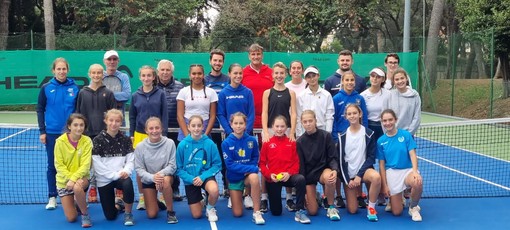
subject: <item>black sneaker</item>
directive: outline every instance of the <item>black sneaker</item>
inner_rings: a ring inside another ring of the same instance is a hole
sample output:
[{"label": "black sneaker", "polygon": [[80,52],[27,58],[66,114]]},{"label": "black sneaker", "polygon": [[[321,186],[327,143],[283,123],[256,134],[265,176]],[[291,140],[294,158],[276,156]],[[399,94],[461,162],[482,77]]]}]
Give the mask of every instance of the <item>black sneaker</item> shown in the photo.
[{"label": "black sneaker", "polygon": [[229,190],[227,189],[226,188],[223,192],[222,196],[227,199],[230,197]]},{"label": "black sneaker", "polygon": [[162,202],[158,200],[158,206],[160,210],[166,210],[167,209],[166,205]]},{"label": "black sneaker", "polygon": [[169,224],[173,224],[178,223],[178,219],[176,217],[175,211],[167,211],[167,223]]},{"label": "black sneaker", "polygon": [[174,191],[173,194],[173,201],[177,201],[178,202],[183,201],[183,198],[178,191]]},{"label": "black sneaker", "polygon": [[296,206],[296,205],[293,199],[288,199],[286,202],[286,207],[289,212],[293,212],[297,211]]},{"label": "black sneaker", "polygon": [[335,202],[336,208],[345,208],[346,206],[344,201],[343,200],[342,196],[338,196],[335,198]]},{"label": "black sneaker", "polygon": [[329,207],[328,203],[327,198],[324,194],[321,199],[322,199],[322,206],[324,209],[328,209]]},{"label": "black sneaker", "polygon": [[358,197],[357,198],[358,204],[358,208],[366,208],[367,206],[367,205],[364,199],[362,199],[364,198],[360,196]]},{"label": "black sneaker", "polygon": [[260,211],[263,212],[267,212],[268,210],[268,200],[261,200],[260,207]]}]

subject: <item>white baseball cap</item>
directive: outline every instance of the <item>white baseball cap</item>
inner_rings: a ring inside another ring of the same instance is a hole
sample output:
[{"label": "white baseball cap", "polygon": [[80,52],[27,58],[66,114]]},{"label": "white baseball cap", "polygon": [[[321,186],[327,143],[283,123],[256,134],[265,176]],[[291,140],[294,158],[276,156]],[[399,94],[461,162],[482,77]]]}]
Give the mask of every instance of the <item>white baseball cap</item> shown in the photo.
[{"label": "white baseball cap", "polygon": [[117,57],[118,59],[119,57],[118,53],[114,50],[111,50],[107,51],[104,55],[104,59],[107,59],[113,56]]},{"label": "white baseball cap", "polygon": [[310,66],[306,68],[304,72],[304,76],[305,76],[309,73],[319,74],[319,70],[315,67],[314,66]]},{"label": "white baseball cap", "polygon": [[380,68],[376,68],[372,69],[369,73],[369,74],[374,73],[381,77],[385,77],[386,76],[384,71]]}]

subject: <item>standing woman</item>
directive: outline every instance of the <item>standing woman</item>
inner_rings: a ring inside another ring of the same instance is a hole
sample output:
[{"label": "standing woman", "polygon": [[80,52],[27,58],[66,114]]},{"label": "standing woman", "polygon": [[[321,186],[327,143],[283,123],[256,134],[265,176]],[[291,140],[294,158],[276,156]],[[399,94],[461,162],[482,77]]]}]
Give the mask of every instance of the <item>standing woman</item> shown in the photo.
[{"label": "standing woman", "polygon": [[390,197],[391,210],[394,215],[399,215],[403,212],[403,207],[400,202],[402,198],[402,194],[404,190],[411,188],[411,199],[408,212],[413,221],[422,221],[419,204],[423,190],[423,181],[418,168],[418,161],[416,153],[416,143],[411,133],[406,130],[397,128],[398,118],[393,110],[387,109],[382,112],[381,119],[383,126],[386,132],[377,142],[377,157],[379,160],[381,180],[382,184],[381,189],[384,194]]},{"label": "standing woman", "polygon": [[[130,128],[130,135],[133,142],[133,147],[136,148],[136,146],[148,136],[145,125],[147,120],[151,117],[157,117],[161,119],[162,123],[162,133],[166,136],[168,128],[168,113],[165,93],[163,90],[156,88],[156,72],[154,68],[145,64],[139,71],[139,78],[142,84],[134,94],[133,92],[129,114]],[[145,202],[142,190],[142,185],[139,176],[137,176],[137,180],[138,190],[140,195],[137,209],[141,210],[145,209]]]},{"label": "standing woman", "polygon": [[303,75],[304,67],[302,62],[297,60],[295,60],[290,63],[290,68],[289,72],[291,77],[291,81],[285,83],[285,86],[291,90],[295,92],[296,95],[298,95],[303,91],[304,91],[307,85],[307,82],[303,79]]},{"label": "standing woman", "polygon": [[346,106],[345,115],[350,124],[346,132],[341,135],[339,144],[340,154],[340,167],[344,184],[344,193],[346,194],[347,208],[349,213],[353,214],[357,212],[358,206],[358,193],[363,181],[369,188],[369,202],[367,212],[367,217],[369,221],[378,221],[377,214],[375,207],[380,191],[381,181],[379,173],[374,168],[376,149],[376,140],[374,137],[374,133],[370,128],[366,128],[361,125],[362,112],[359,105],[351,104]]},{"label": "standing woman", "polygon": [[167,213],[167,223],[174,224],[178,222],[173,207],[173,193],[172,189],[173,177],[176,171],[176,147],[174,142],[163,134],[164,132],[161,119],[157,117],[150,117],[146,122],[145,127],[148,137],[141,142],[139,144],[135,150],[135,168],[137,173],[141,180],[142,188],[145,199],[146,212],[149,219],[157,218],[158,212],[160,208],[157,197],[158,191],[162,193],[165,202]]},{"label": "standing woman", "polygon": [[[311,110],[315,112],[316,124],[318,129],[324,130],[330,133],[332,132],[333,122],[335,110],[332,97],[330,93],[319,85],[320,74],[318,69],[314,66],[308,66],[304,73],[305,81],[307,82],[308,86],[301,94],[297,95],[297,117],[301,118],[302,113],[306,110]],[[305,131],[300,121],[296,127],[298,127],[297,136],[301,136]]]},{"label": "standing woman", "polygon": [[122,207],[116,207],[115,189],[123,190],[123,200],[125,205],[124,210],[124,225],[129,226],[134,225],[132,211],[132,207],[134,200],[134,194],[133,183],[130,177],[134,168],[134,157],[132,143],[130,138],[126,136],[119,130],[124,120],[122,112],[116,109],[111,109],[106,112],[104,116],[104,122],[106,126],[106,130],[101,131],[93,140],[92,158],[93,162],[93,168],[95,172],[98,191],[101,198],[100,200],[104,215],[107,220],[112,220],[116,219],[119,209],[122,210]]},{"label": "standing woman", "polygon": [[206,215],[211,223],[218,220],[215,207],[217,201],[219,196],[219,191],[215,176],[221,169],[221,161],[216,144],[206,135],[203,132],[203,126],[204,122],[200,115],[192,115],[189,119],[188,129],[189,133],[179,144],[177,151],[177,174],[183,181],[185,185],[185,190],[190,210],[193,218],[197,219],[201,218],[203,204],[201,204],[202,196],[202,188],[206,191],[208,195],[205,199],[206,203]]},{"label": "standing woman", "polygon": [[365,100],[368,114],[368,128],[374,131],[374,139],[376,140],[384,134],[380,121],[380,114],[383,109],[383,104],[389,95],[389,91],[384,88],[385,82],[385,73],[382,69],[377,67],[370,71],[370,87],[361,93],[361,97],[362,95]]},{"label": "standing woman", "polygon": [[40,142],[46,146],[47,158],[47,172],[48,194],[49,200],[46,206],[46,210],[52,210],[57,207],[57,203],[56,199],[57,195],[56,182],[55,178],[56,172],[54,161],[54,155],[55,141],[62,133],[66,126],[65,122],[68,117],[75,111],[76,99],[79,91],[78,87],[72,79],[68,79],[67,76],[69,69],[69,63],[63,58],[56,58],[52,65],[52,72],[55,76],[50,81],[42,86],[38,98],[38,103],[36,108],[40,135]]},{"label": "standing woman", "polygon": [[204,75],[204,66],[197,64],[192,64],[189,71],[189,75],[191,82],[190,86],[184,87],[177,96],[177,119],[180,129],[178,139],[181,142],[190,132],[187,126],[192,115],[200,115],[205,123],[203,125],[205,134],[209,135],[213,128],[216,118],[216,114],[218,97],[216,92],[212,89],[205,86]]},{"label": "standing woman", "polygon": [[69,116],[66,123],[66,133],[62,134],[56,141],[55,146],[55,156],[54,160],[56,171],[56,184],[59,197],[60,197],[66,218],[70,222],[75,222],[78,215],[77,206],[82,216],[82,227],[86,228],[92,226],[86,201],[86,193],[89,183],[89,173],[91,165],[92,143],[91,139],[83,134],[87,127],[86,119],[83,115],[74,113]]},{"label": "standing woman", "polygon": [[229,66],[228,72],[230,79],[230,84],[221,90],[221,91],[218,95],[218,119],[227,136],[234,131],[230,124],[230,120],[232,115],[238,112],[244,113],[247,118],[246,125],[246,132],[252,135],[255,116],[254,104],[254,100],[252,91],[243,85],[242,86],[243,73],[241,65],[235,63]]},{"label": "standing woman", "polygon": [[223,157],[225,161],[229,186],[232,211],[234,216],[238,217],[242,216],[243,205],[242,202],[243,191],[247,186],[253,199],[253,221],[257,224],[264,224],[265,221],[260,210],[260,183],[258,174],[259,172],[258,164],[259,158],[259,150],[257,140],[246,132],[247,117],[242,112],[237,112],[230,117],[230,124],[233,131],[222,143]]},{"label": "standing woman", "polygon": [[389,95],[386,99],[383,104],[383,109],[392,109],[396,114],[398,119],[396,124],[398,129],[403,129],[409,131],[413,136],[417,131],[421,121],[421,100],[419,95],[417,91],[409,87],[409,78],[407,73],[404,69],[400,68],[394,72],[393,80],[393,84],[395,88],[391,90]]}]

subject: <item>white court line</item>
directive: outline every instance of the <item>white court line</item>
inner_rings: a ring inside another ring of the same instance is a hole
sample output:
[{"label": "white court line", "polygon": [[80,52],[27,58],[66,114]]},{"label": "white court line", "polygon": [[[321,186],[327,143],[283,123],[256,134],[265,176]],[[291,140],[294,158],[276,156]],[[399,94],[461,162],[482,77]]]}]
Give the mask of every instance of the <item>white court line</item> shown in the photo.
[{"label": "white court line", "polygon": [[494,186],[501,188],[505,190],[510,191],[510,188],[493,182],[487,180],[470,174],[460,171],[438,163],[432,161],[424,158],[422,157],[418,157],[418,158],[427,162],[443,168],[460,174],[474,179],[482,182],[487,183]]},{"label": "white court line", "polygon": [[210,222],[211,230],[218,230],[216,223],[217,222]]},{"label": "white court line", "polygon": [[25,132],[31,129],[32,128],[25,128],[27,129],[18,132],[14,134],[12,134],[4,138],[0,139],[0,143],[1,142],[5,140],[8,139],[17,135]]},{"label": "white court line", "polygon": [[0,149],[35,149],[44,148],[44,146],[30,146],[26,147],[0,147]]},{"label": "white court line", "polygon": [[447,144],[431,140],[426,138],[421,137],[417,136],[420,138],[424,140],[425,140],[438,144],[451,148],[453,148],[467,152],[475,154],[481,156],[496,160],[502,161],[508,163],[510,163],[510,160],[503,159],[488,155],[487,155],[480,153],[465,149]]}]

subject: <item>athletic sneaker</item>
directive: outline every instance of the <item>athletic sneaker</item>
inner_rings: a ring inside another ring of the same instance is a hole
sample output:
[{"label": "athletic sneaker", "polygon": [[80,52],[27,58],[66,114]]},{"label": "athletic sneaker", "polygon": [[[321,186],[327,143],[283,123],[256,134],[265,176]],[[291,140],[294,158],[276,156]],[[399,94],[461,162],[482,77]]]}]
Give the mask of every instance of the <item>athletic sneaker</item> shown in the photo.
[{"label": "athletic sneaker", "polygon": [[328,205],[327,197],[324,195],[323,194],[321,199],[322,201],[322,205],[321,205],[326,211],[329,207],[329,203]]},{"label": "athletic sneaker", "polygon": [[206,216],[207,216],[209,221],[211,222],[215,222],[218,221],[218,217],[216,213],[217,212],[215,208],[214,207],[210,209],[207,209],[206,212]]},{"label": "athletic sneaker", "polygon": [[263,212],[267,212],[268,210],[268,200],[261,200],[260,203],[260,211]]},{"label": "athletic sneaker", "polygon": [[162,211],[167,209],[166,204],[162,202],[159,200],[157,202],[159,210]]},{"label": "athletic sneaker", "polygon": [[299,222],[303,224],[307,224],[311,223],[311,221],[306,215],[306,211],[304,210],[298,210],[297,212],[296,210],[295,217],[295,221]]},{"label": "athletic sneaker", "polygon": [[358,208],[366,208],[367,206],[367,205],[363,197],[362,196],[358,196],[360,197],[357,197],[358,204]]},{"label": "athletic sneaker", "polygon": [[228,201],[227,207],[231,209],[232,207],[231,199],[229,196]]},{"label": "athletic sneaker", "polygon": [[90,203],[94,203],[98,202],[97,197],[97,191],[96,187],[90,187],[88,195],[88,202]]},{"label": "athletic sneaker", "polygon": [[132,213],[125,213],[124,216],[124,225],[127,226],[132,226],[134,225],[134,221]]},{"label": "athletic sneaker", "polygon": [[255,223],[257,225],[261,225],[265,224],[265,221],[262,216],[263,214],[262,212],[258,211],[257,211],[253,213],[253,219],[252,219]]},{"label": "athletic sneaker", "polygon": [[392,208],[391,207],[391,203],[389,199],[384,210],[387,212],[391,212]]},{"label": "athletic sneaker", "polygon": [[385,197],[383,194],[381,194],[378,196],[377,205],[379,206],[383,206],[387,205]]},{"label": "athletic sneaker", "polygon": [[92,226],[92,221],[91,223],[90,215],[82,215],[82,226],[83,228],[87,228]]},{"label": "athletic sneaker", "polygon": [[139,198],[138,204],[136,208],[138,210],[144,210],[146,209],[145,205],[144,198],[145,197],[141,196]]},{"label": "athletic sneaker", "polygon": [[244,197],[244,205],[246,209],[253,209],[253,201],[251,197],[251,196],[248,195]]},{"label": "athletic sneaker", "polygon": [[173,194],[173,201],[177,201],[178,202],[183,201],[183,197],[181,196],[179,191],[174,191]]},{"label": "athletic sneaker", "polygon": [[52,210],[56,209],[57,205],[56,197],[50,197],[48,201],[48,203],[45,208],[47,209],[45,210]]},{"label": "athletic sneaker", "polygon": [[120,212],[123,212],[125,209],[125,205],[123,200],[119,198],[115,198],[115,205],[116,209]]},{"label": "athletic sneaker", "polygon": [[222,196],[225,198],[229,198],[230,197],[229,192],[228,188],[227,190],[226,188],[223,192]]},{"label": "athletic sneaker", "polygon": [[378,221],[377,213],[375,209],[371,207],[368,207],[367,212],[367,217],[369,221]]},{"label": "athletic sneaker", "polygon": [[286,200],[286,207],[289,212],[293,212],[297,211],[296,205],[293,199],[290,199]]},{"label": "athletic sneaker", "polygon": [[337,209],[333,207],[329,207],[327,210],[327,217],[329,217],[331,221],[336,221],[340,220],[340,216]]},{"label": "athletic sneaker", "polygon": [[177,220],[175,211],[167,211],[167,223],[170,224],[174,224],[178,223],[178,218]]},{"label": "athletic sneaker", "polygon": [[411,216],[413,221],[418,222],[422,221],[422,218],[420,212],[421,209],[418,205],[412,208],[409,208],[409,212],[408,212],[410,216]]},{"label": "athletic sneaker", "polygon": [[335,202],[336,208],[345,208],[346,206],[344,201],[343,200],[342,196],[338,196],[335,198]]}]

